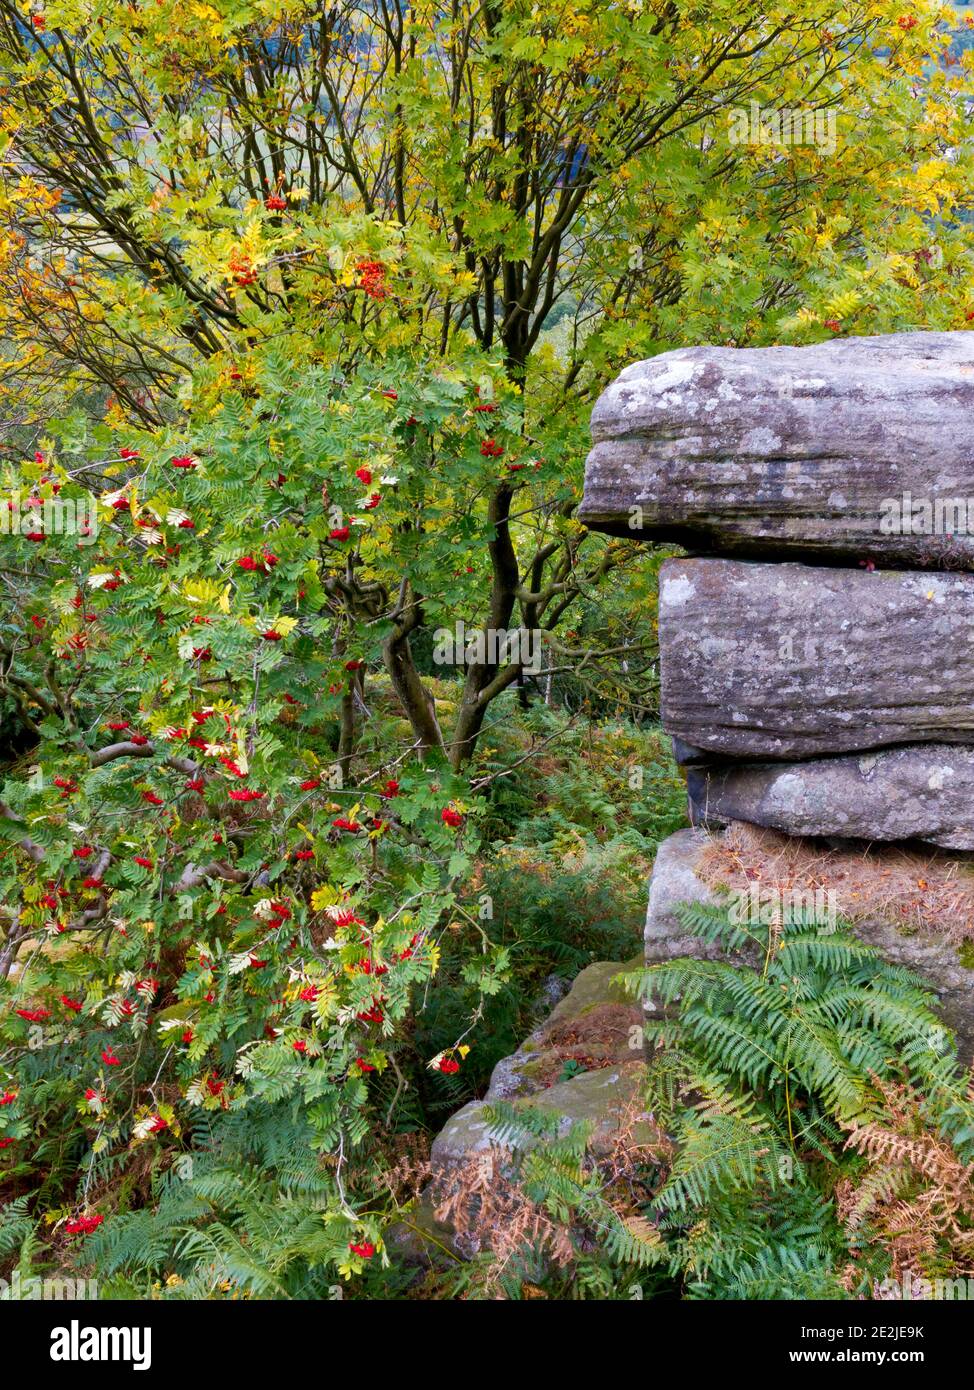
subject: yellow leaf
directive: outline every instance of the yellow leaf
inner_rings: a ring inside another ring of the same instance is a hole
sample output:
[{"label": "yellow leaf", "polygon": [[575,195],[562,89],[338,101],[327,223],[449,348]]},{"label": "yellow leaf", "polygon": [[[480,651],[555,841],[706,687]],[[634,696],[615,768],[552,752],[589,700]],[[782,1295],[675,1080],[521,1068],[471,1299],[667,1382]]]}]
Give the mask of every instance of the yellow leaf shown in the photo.
[{"label": "yellow leaf", "polygon": [[313,890],[311,901],[312,911],[319,912],[336,903],[340,896],[337,890],[330,884],[324,884]]}]

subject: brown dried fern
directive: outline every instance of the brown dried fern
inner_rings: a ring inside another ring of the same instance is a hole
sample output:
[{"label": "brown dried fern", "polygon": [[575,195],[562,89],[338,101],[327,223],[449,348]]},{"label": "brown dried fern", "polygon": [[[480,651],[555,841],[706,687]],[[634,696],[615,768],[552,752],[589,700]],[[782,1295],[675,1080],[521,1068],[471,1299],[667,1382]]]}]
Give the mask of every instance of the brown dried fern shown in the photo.
[{"label": "brown dried fern", "polygon": [[[866,1158],[870,1166],[857,1183],[847,1178],[836,1189],[838,1215],[853,1245],[881,1243],[889,1250],[894,1278],[919,1272],[936,1277],[969,1277],[974,1253],[974,1163],[964,1163],[945,1137],[931,1127],[921,1112],[921,1099],[905,1085],[874,1080],[884,1101],[885,1119],[851,1127],[844,1146]],[[852,1264],[845,1272],[847,1288],[858,1281],[858,1272]]]}]

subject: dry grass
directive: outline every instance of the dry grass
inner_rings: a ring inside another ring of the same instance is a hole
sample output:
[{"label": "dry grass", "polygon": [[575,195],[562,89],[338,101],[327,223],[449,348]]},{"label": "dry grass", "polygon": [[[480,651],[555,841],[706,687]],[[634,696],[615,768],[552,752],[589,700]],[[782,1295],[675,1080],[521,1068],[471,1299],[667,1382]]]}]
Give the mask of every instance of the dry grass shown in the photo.
[{"label": "dry grass", "polygon": [[834,891],[839,913],[850,922],[882,919],[899,927],[936,934],[955,942],[974,939],[974,865],[942,850],[924,853],[883,845],[859,849],[827,849],[818,841],[796,838],[736,821],[722,835],[713,837],[697,865],[701,877],[710,885],[722,884],[733,890],[749,888],[753,884],[778,891],[817,890]]},{"label": "dry grass", "polygon": [[595,1006],[579,1016],[546,1026],[542,1051],[538,1056],[536,1079],[540,1087],[549,1086],[558,1080],[566,1061],[573,1060],[589,1071],[600,1070],[632,1062],[633,1054],[629,1041],[633,1028],[643,1024],[642,1009],[627,1005],[606,1002]]}]

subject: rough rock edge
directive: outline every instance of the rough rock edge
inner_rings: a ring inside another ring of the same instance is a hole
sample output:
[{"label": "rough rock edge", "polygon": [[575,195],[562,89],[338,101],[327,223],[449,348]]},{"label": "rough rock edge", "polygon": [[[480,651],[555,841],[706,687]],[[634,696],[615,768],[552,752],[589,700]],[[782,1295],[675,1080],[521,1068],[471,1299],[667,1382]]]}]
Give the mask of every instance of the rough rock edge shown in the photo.
[{"label": "rough rock edge", "polygon": [[922,568],[972,568],[974,541],[969,535],[893,535],[880,532],[881,502],[909,491],[915,498],[965,498],[974,493],[971,460],[974,455],[974,342],[966,331],[844,338],[804,347],[724,348],[710,345],[679,349],[628,366],[600,397],[592,414],[593,449],[588,457],[580,520],[588,526],[632,539],[674,542],[698,550],[757,557],[854,561],[865,558]]},{"label": "rough rock edge", "polygon": [[925,744],[813,760],[689,768],[687,781],[691,820],[695,826],[714,827],[741,820],[797,836],[827,836],[891,842],[916,839],[954,851],[974,851],[974,747],[969,745]]}]

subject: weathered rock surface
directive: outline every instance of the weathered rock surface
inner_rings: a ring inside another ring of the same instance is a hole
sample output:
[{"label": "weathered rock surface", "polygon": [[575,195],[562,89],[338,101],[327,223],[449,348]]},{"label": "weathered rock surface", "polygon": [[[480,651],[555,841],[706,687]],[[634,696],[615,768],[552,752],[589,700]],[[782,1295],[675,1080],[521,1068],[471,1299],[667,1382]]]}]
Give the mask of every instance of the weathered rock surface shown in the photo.
[{"label": "weathered rock surface", "polygon": [[[851,920],[852,930],[859,939],[878,950],[888,961],[914,971],[939,998],[938,1010],[947,1026],[955,1032],[960,1057],[966,1065],[974,1056],[974,970],[963,963],[970,952],[934,932],[922,932],[875,914]],[[716,891],[701,863],[713,837],[699,829],[677,831],[660,845],[651,879],[645,934],[645,956],[647,965],[683,956],[701,959],[718,959],[725,955],[720,946],[689,934],[676,909],[685,902],[716,902]]]},{"label": "weathered rock surface", "polygon": [[[436,1211],[443,1192],[457,1173],[491,1152],[498,1141],[483,1112],[486,1104],[503,1100],[518,1106],[531,1105],[558,1115],[560,1133],[579,1121],[591,1125],[591,1148],[610,1142],[624,1115],[640,1104],[645,1074],[642,1039],[643,1009],[615,982],[618,975],[642,966],[642,955],[627,962],[597,962],[580,972],[569,991],[512,1056],[501,1060],[495,1067],[485,1099],[472,1101],[451,1117],[433,1143],[430,1158],[432,1183],[404,1220],[387,1232],[387,1240],[405,1262],[427,1268],[447,1251],[468,1259],[480,1245],[458,1236],[450,1222],[438,1219]],[[632,1130],[639,1142],[659,1137],[647,1117],[638,1117]],[[566,1062],[586,1068],[565,1080]],[[529,1149],[534,1141],[526,1136],[522,1148]]]},{"label": "weathered rock surface", "polygon": [[[642,1048],[637,1034],[641,1019],[640,1007],[613,981],[620,973],[639,967],[641,957],[627,963],[599,961],[579,973],[569,993],[561,1000],[544,1023],[528,1037],[515,1054],[497,1063],[484,1099],[471,1101],[451,1118],[432,1144],[431,1161],[434,1176],[489,1149],[493,1138],[483,1113],[485,1105],[501,1100],[535,1105],[562,1115],[566,1127],[579,1119],[593,1122],[596,1138],[609,1133],[618,1121],[618,1114],[633,1097],[643,1069]],[[586,1069],[563,1080],[566,1061]]]},{"label": "weathered rock surface", "polygon": [[699,859],[709,842],[708,834],[699,828],[675,832],[659,844],[650,878],[647,914],[644,932],[644,954],[646,964],[658,963],[684,956],[700,959],[718,959],[724,954],[721,947],[690,934],[674,911],[679,906],[714,902],[714,892],[699,872]]},{"label": "weathered rock surface", "polygon": [[593,448],[588,460],[580,519],[592,528],[717,552],[797,558],[870,559],[913,567],[974,568],[974,534],[883,534],[893,514],[881,504],[907,494],[936,503],[971,498],[974,526],[974,333],[959,331],[839,339],[812,346],[739,349],[706,346],[672,351],[628,367],[600,398],[592,415]]},{"label": "weathered rock surface", "polygon": [[929,744],[795,763],[750,764],[688,769],[687,780],[691,817],[694,825],[719,825],[737,819],[803,836],[834,836],[883,841],[918,839],[952,850],[974,850],[974,746]]},{"label": "weathered rock surface", "polygon": [[[600,960],[578,974],[567,993],[513,1054],[496,1064],[484,1100],[470,1102],[452,1116],[436,1137],[428,1158],[433,1180],[404,1220],[385,1233],[387,1241],[407,1264],[428,1268],[449,1252],[467,1259],[479,1249],[479,1236],[459,1235],[451,1223],[436,1216],[444,1195],[462,1171],[496,1150],[498,1137],[483,1113],[489,1102],[508,1101],[515,1106],[531,1105],[558,1115],[560,1134],[579,1122],[590,1126],[589,1150],[596,1153],[613,1139],[623,1118],[635,1119],[631,1130],[637,1144],[659,1140],[659,1133],[642,1110],[642,1090],[646,1075],[642,1036],[642,1007],[616,983],[616,976],[642,966],[641,954],[632,960]],[[492,1179],[503,1183],[510,1176],[504,1168],[492,1169]],[[526,1135],[520,1146],[523,1152],[537,1142]],[[566,1063],[582,1070],[568,1076]],[[552,991],[552,976],[544,986]]]},{"label": "weathered rock surface", "polygon": [[747,759],[793,759],[914,743],[969,743],[974,741],[974,575],[852,570],[792,564],[763,564],[724,559],[666,560],[660,572],[659,624],[662,724],[671,735],[700,750]]},{"label": "weathered rock surface", "polygon": [[[574,1123],[585,1122],[591,1126],[593,1140],[596,1144],[608,1138],[617,1127],[622,1113],[638,1093],[639,1083],[644,1079],[645,1063],[630,1052],[628,1060],[617,1066],[582,1073],[531,1095],[531,1105],[559,1116],[559,1133],[567,1133]],[[434,1141],[431,1152],[431,1164],[435,1176],[442,1176],[446,1170],[489,1151],[497,1139],[483,1113],[484,1101],[470,1103],[454,1115]],[[526,1150],[538,1142],[527,1134],[520,1145]]]}]

